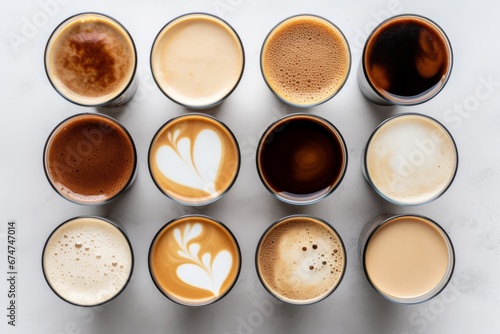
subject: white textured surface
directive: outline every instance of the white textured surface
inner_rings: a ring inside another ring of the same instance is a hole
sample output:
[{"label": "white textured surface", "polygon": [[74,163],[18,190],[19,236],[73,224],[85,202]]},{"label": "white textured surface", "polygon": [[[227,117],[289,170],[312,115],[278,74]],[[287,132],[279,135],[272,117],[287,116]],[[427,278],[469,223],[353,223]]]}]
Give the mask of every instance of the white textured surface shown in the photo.
[{"label": "white textured surface", "polygon": [[[7,219],[16,219],[18,224],[18,327],[7,326],[7,279],[0,279],[0,327],[2,333],[296,333],[497,333],[500,310],[500,209],[497,191],[500,184],[500,155],[496,143],[500,142],[500,57],[498,3],[492,0],[477,2],[393,0],[367,1],[272,1],[254,0],[162,1],[119,1],[32,0],[6,3],[0,14],[2,118],[0,136],[1,169],[0,178],[0,265],[2,276],[7,272]],[[103,207],[84,207],[68,202],[55,193],[45,178],[42,166],[43,145],[50,131],[66,117],[89,109],[70,104],[56,93],[47,80],[43,65],[44,46],[52,30],[65,18],[82,11],[98,11],[111,15],[124,24],[135,40],[138,51],[139,90],[130,104],[119,113],[108,112],[125,125],[135,140],[139,156],[139,172],[135,184],[124,196]],[[239,86],[224,104],[210,112],[233,130],[240,144],[242,161],[239,177],[227,196],[203,208],[184,207],[168,199],[155,187],[147,169],[147,152],[151,138],[161,125],[172,117],[186,113],[185,109],[168,100],[154,84],[148,64],[150,48],[157,33],[165,23],[178,15],[195,11],[202,11],[220,15],[237,30],[245,47],[246,68]],[[349,164],[346,176],[339,188],[322,202],[307,206],[286,205],[273,198],[260,183],[255,166],[255,151],[260,135],[270,123],[280,117],[298,110],[284,105],[273,96],[262,79],[259,67],[260,47],[268,31],[283,18],[300,13],[319,14],[331,20],[343,30],[351,46],[353,63],[347,84],[332,100],[308,111],[325,117],[337,126],[344,136],[349,150]],[[435,99],[418,106],[403,108],[376,107],[363,99],[356,83],[357,66],[365,37],[375,24],[387,15],[406,12],[425,15],[439,23],[449,36],[454,49],[455,63],[449,83]],[[358,235],[367,220],[385,211],[423,214],[437,221],[448,231],[455,246],[457,262],[453,278],[447,289],[433,301],[413,306],[390,304],[375,293],[365,278],[356,253]],[[455,138],[459,149],[459,170],[454,183],[446,194],[433,203],[409,208],[394,206],[381,199],[363,179],[360,166],[361,151],[372,130],[386,117],[402,111],[423,112],[443,122]],[[91,309],[78,308],[62,302],[45,283],[41,269],[41,254],[44,242],[51,231],[64,220],[82,214],[112,215],[123,222],[134,248],[136,261],[132,280],[123,294],[107,305]],[[155,287],[148,273],[147,256],[150,242],[160,227],[173,218],[186,213],[203,213],[220,220],[231,229],[240,243],[243,264],[240,277],[234,289],[222,300],[210,306],[196,309],[179,306],[166,299]],[[259,238],[269,224],[286,215],[297,213],[313,214],[330,222],[344,239],[347,252],[347,272],[338,289],[322,302],[307,307],[295,307],[277,303],[261,285],[255,272],[254,253]]]}]

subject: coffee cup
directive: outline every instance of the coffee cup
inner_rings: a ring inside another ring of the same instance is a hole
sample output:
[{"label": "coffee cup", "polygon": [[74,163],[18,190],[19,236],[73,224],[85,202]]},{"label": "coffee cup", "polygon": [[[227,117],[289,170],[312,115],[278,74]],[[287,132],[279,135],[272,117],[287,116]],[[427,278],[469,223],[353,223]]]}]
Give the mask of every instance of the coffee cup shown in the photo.
[{"label": "coffee cup", "polygon": [[245,59],[243,46],[236,31],[225,21],[213,15],[202,13],[191,13],[180,16],[166,24],[157,35],[152,47],[150,61],[154,80],[162,92],[173,101],[188,108],[197,109],[206,109],[214,107],[222,103],[234,90],[242,77]]},{"label": "coffee cup", "polygon": [[424,216],[411,214],[381,214],[371,219],[365,226],[359,237],[358,249],[360,258],[368,281],[377,292],[388,300],[399,304],[412,304],[424,302],[438,295],[446,286],[452,277],[455,261],[454,249],[451,241],[442,227],[432,220]]},{"label": "coffee cup", "polygon": [[240,165],[240,156],[239,147],[236,139],[228,127],[213,117],[203,114],[191,113],[170,120],[162,126],[154,136],[149,149],[149,169],[153,180],[160,191],[173,200],[185,205],[197,206],[204,205],[214,202],[228,192],[236,180]]},{"label": "coffee cup", "polygon": [[44,247],[42,259],[43,274],[50,288],[62,299],[71,304],[79,306],[97,306],[109,302],[118,296],[126,287],[132,274],[134,262],[132,247],[124,231],[117,223],[106,218],[90,216],[82,216],[70,219],[58,226],[49,236]]},{"label": "coffee cup", "polygon": [[119,196],[132,185],[136,174],[137,156],[135,146],[132,138],[125,128],[112,118],[101,114],[85,113],[69,117],[58,125],[48,137],[44,150],[44,169],[49,183],[57,193],[66,199],[78,204],[97,205],[107,203]]},{"label": "coffee cup", "polygon": [[346,252],[341,238],[332,226],[320,219],[305,215],[292,215],[284,218],[276,222],[265,231],[260,240],[256,252],[256,266],[259,279],[269,293],[280,300],[289,304],[304,305],[318,302],[329,296],[340,284],[346,269]]},{"label": "coffee cup", "polygon": [[341,182],[346,172],[348,156],[347,148],[342,136],[333,124],[321,117],[309,114],[293,114],[284,117],[275,122],[265,131],[260,140],[257,150],[257,169],[261,180],[265,187],[277,198],[287,203],[300,205],[305,204],[310,204],[320,201],[332,193]]},{"label": "coffee cup", "polygon": [[324,18],[314,15],[297,15],[284,20],[272,29],[263,43],[260,60],[261,70],[264,80],[272,92],[282,101],[295,107],[308,108],[326,102],[338,93],[348,78],[351,62],[351,57],[348,42],[340,29],[332,23]]},{"label": "coffee cup", "polygon": [[429,100],[438,94],[446,84],[451,74],[453,59],[451,44],[443,30],[434,22],[426,17],[410,14],[405,14],[389,18],[376,27],[366,41],[358,70],[357,79],[360,90],[369,101],[381,105],[416,105]]},{"label": "coffee cup", "polygon": [[227,227],[220,222],[210,217],[201,215],[188,215],[174,219],[162,227],[153,239],[149,253],[149,268],[152,279],[161,293],[171,300],[179,304],[187,306],[202,306],[214,303],[227,295],[236,282],[239,275],[241,264],[241,257],[238,244],[234,236]]},{"label": "coffee cup", "polygon": [[57,92],[64,98],[73,103],[84,106],[107,107],[118,107],[129,101],[134,95],[138,85],[136,77],[137,53],[132,38],[126,29],[114,19],[106,15],[98,13],[83,13],[71,17],[62,22],[53,32],[48,40],[45,52],[45,68],[49,81]]},{"label": "coffee cup", "polygon": [[446,128],[439,122],[431,117],[416,113],[406,113],[393,116],[381,123],[372,134],[367,143],[364,151],[363,170],[366,179],[378,194],[390,202],[400,205],[418,205],[428,203],[440,197],[451,185],[455,177],[458,167],[458,151],[453,138]]}]

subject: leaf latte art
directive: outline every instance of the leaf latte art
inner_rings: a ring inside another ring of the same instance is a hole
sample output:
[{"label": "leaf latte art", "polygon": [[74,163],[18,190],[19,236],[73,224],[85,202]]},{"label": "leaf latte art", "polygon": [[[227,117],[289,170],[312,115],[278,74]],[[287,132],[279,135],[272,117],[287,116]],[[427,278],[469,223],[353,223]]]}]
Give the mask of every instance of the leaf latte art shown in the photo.
[{"label": "leaf latte art", "polygon": [[192,205],[198,205],[207,204],[219,198],[231,187],[238,173],[240,159],[238,146],[235,138],[226,126],[211,117],[199,114],[190,114],[169,121],[158,131],[151,144],[149,156],[149,167],[153,179],[162,192],[171,198],[183,204]]},{"label": "leaf latte art", "polygon": [[204,305],[214,302],[226,294],[235,282],[239,272],[240,262],[240,255],[238,246],[232,234],[220,223],[206,216],[193,215],[181,217],[167,224],[156,236],[151,247],[149,260],[151,273],[154,280],[159,289],[169,298],[179,303],[189,305]]}]

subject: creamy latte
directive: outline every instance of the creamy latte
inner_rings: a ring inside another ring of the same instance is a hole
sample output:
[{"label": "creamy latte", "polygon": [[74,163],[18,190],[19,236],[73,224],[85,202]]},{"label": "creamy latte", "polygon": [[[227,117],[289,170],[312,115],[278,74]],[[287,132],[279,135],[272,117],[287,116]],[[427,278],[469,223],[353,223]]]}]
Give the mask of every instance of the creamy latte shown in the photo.
[{"label": "creamy latte", "polygon": [[203,205],[215,201],[228,191],[236,179],[239,169],[240,159],[239,148],[235,137],[225,125],[213,118],[202,114],[188,114],[171,120],[162,127],[153,138],[149,152],[149,167],[153,180],[163,193],[174,200],[187,205]]},{"label": "creamy latte", "polygon": [[206,216],[192,215],[178,218],[165,225],[158,233],[152,243],[149,254],[149,266],[152,277],[159,290],[170,299],[178,303],[190,306],[200,306],[210,304],[220,299],[227,294],[235,283],[239,274],[241,262],[239,247],[233,235],[224,225]]}]

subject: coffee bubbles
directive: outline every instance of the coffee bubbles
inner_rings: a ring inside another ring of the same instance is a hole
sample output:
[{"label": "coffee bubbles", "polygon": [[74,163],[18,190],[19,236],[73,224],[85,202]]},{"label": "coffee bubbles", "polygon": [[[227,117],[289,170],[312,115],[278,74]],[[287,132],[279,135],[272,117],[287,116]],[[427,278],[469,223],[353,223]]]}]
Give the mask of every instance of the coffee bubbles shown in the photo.
[{"label": "coffee bubbles", "polygon": [[42,261],[44,274],[48,284],[59,297],[70,303],[81,306],[94,306],[105,303],[114,298],[124,290],[131,276],[133,267],[133,255],[130,243],[123,231],[114,223],[106,219],[98,217],[77,217],[67,221],[55,229],[46,242]]}]

